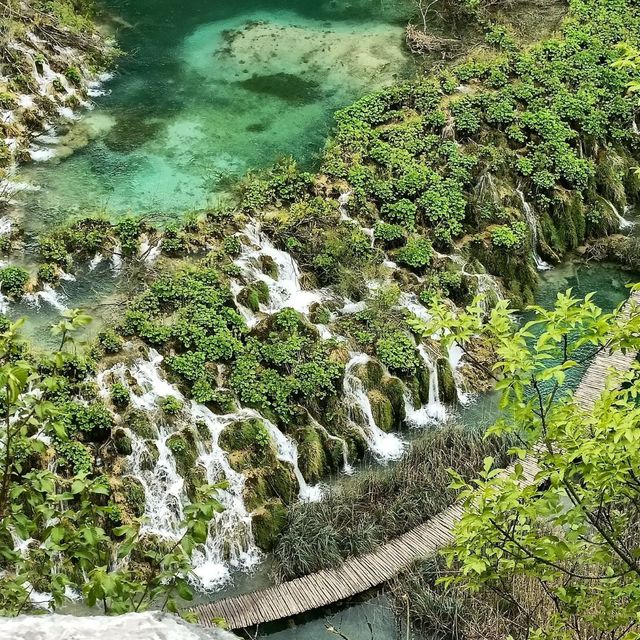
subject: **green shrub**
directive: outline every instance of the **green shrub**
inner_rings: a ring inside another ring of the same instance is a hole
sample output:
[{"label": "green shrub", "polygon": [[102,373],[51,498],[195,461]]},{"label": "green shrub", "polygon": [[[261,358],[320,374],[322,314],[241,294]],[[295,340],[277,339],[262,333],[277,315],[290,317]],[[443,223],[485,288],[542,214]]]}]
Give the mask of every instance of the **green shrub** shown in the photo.
[{"label": "green shrub", "polygon": [[29,280],[29,273],[24,269],[20,267],[7,267],[0,269],[0,289],[8,296],[14,298],[20,298],[25,292],[26,285]]},{"label": "green shrub", "polygon": [[396,257],[399,262],[408,266],[413,269],[419,270],[430,265],[433,255],[433,248],[430,241],[426,238],[419,236],[411,236],[407,241],[406,245],[397,251]]},{"label": "green shrub", "polygon": [[181,400],[174,396],[167,396],[160,401],[160,406],[163,412],[169,415],[176,415],[180,413],[183,408],[183,404]]},{"label": "green shrub", "polygon": [[522,222],[516,222],[509,225],[500,225],[493,228],[491,234],[491,239],[494,246],[509,249],[519,248],[525,245],[528,235],[528,227],[526,223]]}]

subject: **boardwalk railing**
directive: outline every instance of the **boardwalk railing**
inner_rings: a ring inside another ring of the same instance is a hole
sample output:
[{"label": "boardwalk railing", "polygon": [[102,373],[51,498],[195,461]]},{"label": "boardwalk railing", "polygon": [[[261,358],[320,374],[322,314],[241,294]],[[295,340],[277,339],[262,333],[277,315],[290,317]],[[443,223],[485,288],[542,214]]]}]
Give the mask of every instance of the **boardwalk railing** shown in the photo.
[{"label": "boardwalk railing", "polygon": [[[215,618],[224,618],[231,629],[238,629],[286,618],[344,600],[390,580],[412,564],[415,560],[432,554],[452,541],[454,525],[462,516],[462,505],[454,504],[416,528],[379,547],[376,551],[349,559],[337,568],[325,570],[266,588],[262,590],[198,606],[193,609],[202,625],[213,626]],[[611,370],[626,371],[630,369],[637,354],[602,351],[594,358],[582,379],[574,395],[577,404],[587,411],[591,408],[604,389],[607,376]],[[538,470],[535,458],[529,457],[523,461],[523,482],[528,485],[533,482]],[[640,305],[640,292],[634,292],[630,300]],[[630,305],[626,304],[624,313],[629,314]]]}]

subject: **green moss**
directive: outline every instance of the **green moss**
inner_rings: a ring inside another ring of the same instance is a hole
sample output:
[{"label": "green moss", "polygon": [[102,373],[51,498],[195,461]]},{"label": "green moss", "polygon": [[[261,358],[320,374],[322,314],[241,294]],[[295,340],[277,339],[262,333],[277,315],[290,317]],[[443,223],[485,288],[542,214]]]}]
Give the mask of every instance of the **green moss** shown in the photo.
[{"label": "green moss", "polygon": [[132,451],[132,445],[131,438],[127,435],[123,429],[116,429],[113,437],[114,445],[118,453],[125,456],[131,455]]},{"label": "green moss", "polygon": [[140,409],[130,408],[124,416],[124,425],[141,438],[148,440],[154,440],[157,436],[157,432],[155,428],[151,423],[148,413]]},{"label": "green moss", "polygon": [[295,438],[298,443],[299,461],[299,467],[305,479],[311,483],[317,483],[323,476],[326,472],[328,463],[326,453],[319,433],[311,426],[307,426],[296,431]]},{"label": "green moss", "polygon": [[439,358],[437,361],[437,365],[440,399],[446,403],[453,403],[456,401],[457,395],[455,382],[451,366],[446,358]]},{"label": "green moss", "polygon": [[128,509],[135,517],[141,517],[144,515],[146,503],[144,489],[139,481],[129,476],[123,478],[122,484],[123,496]]},{"label": "green moss", "polygon": [[360,365],[355,369],[356,376],[361,379],[364,385],[365,389],[370,390],[378,387],[384,375],[384,370],[381,364],[374,360],[368,360],[367,362]]},{"label": "green moss", "polygon": [[404,385],[400,379],[392,377],[385,377],[381,384],[381,389],[389,400],[393,409],[394,419],[394,423],[397,427],[404,421],[405,417],[405,398],[404,400],[405,390]]},{"label": "green moss", "polygon": [[[219,444],[226,452],[243,452],[242,460],[245,465],[258,465],[276,459],[270,435],[261,420],[257,419],[250,420],[234,422],[225,428],[219,438]],[[236,460],[240,459],[236,455]]]},{"label": "green moss", "polygon": [[389,432],[394,428],[395,423],[393,407],[389,398],[380,391],[375,389],[368,392],[368,396],[371,406],[373,416],[377,426],[384,431]]},{"label": "green moss", "polygon": [[275,545],[279,535],[283,529],[286,521],[287,510],[283,503],[279,500],[272,500],[257,511],[253,513],[252,524],[255,541],[258,547],[265,551],[271,551]]}]

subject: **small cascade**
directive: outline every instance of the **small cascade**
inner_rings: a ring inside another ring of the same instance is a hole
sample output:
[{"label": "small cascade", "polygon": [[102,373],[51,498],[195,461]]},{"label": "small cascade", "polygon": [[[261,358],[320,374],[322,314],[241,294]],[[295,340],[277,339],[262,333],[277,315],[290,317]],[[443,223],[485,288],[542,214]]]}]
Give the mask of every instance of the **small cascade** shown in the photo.
[{"label": "small cascade", "polygon": [[351,358],[346,365],[343,386],[344,400],[347,405],[350,419],[356,425],[364,420],[363,431],[370,449],[376,458],[383,462],[398,459],[402,456],[405,449],[405,443],[395,434],[386,433],[377,426],[374,419],[371,405],[362,381],[355,373],[355,368],[368,362],[371,358],[363,353],[352,353]]},{"label": "small cascade", "polygon": [[[163,357],[154,350],[150,350],[148,359],[139,359],[128,369],[122,364],[100,374],[97,381],[103,397],[109,397],[108,379],[115,378],[129,389],[132,406],[153,414],[156,436],[151,444],[127,429],[132,445],[132,454],[127,457],[128,474],[139,482],[144,491],[146,523],[143,530],[163,538],[175,540],[182,534],[180,526],[185,506],[189,503],[184,480],[177,471],[176,460],[168,445],[169,438],[180,430],[174,423],[163,419],[159,406],[161,399],[171,396],[184,400],[176,387],[164,379],[160,367]],[[186,402],[180,417],[181,426],[188,426],[196,430],[199,425],[205,425],[211,438],[204,442],[197,438],[198,454],[197,465],[202,468],[208,482],[226,481],[228,488],[219,491],[218,498],[226,509],[212,520],[208,541],[194,552],[194,573],[201,588],[210,590],[225,582],[229,576],[229,567],[250,568],[260,560],[261,555],[254,542],[250,518],[243,501],[244,477],[230,467],[225,453],[218,444],[219,435],[227,425],[247,418],[244,411],[218,417],[206,407],[193,402]],[[130,385],[130,379],[135,380],[135,386]]]},{"label": "small cascade", "polygon": [[104,259],[104,254],[97,252],[92,259],[89,264],[89,271],[94,271]]},{"label": "small cascade", "polygon": [[349,221],[354,222],[352,218],[348,216],[346,210],[346,206],[349,202],[352,194],[351,190],[341,193],[338,199],[339,207],[339,212],[343,221]]},{"label": "small cascade", "polygon": [[400,296],[399,302],[399,306],[406,309],[422,321],[426,323],[430,322],[432,318],[427,310],[419,301],[416,295],[412,293],[407,293],[403,292]]},{"label": "small cascade", "polygon": [[256,412],[255,417],[261,420],[267,429],[277,450],[278,459],[291,465],[292,468],[299,485],[299,497],[302,502],[317,502],[322,498],[323,492],[321,485],[309,486],[299,469],[298,460],[297,444],[291,439],[286,436],[279,430],[277,426]]},{"label": "small cascade", "polygon": [[[249,280],[259,280],[265,283],[269,290],[269,302],[265,307],[264,311],[269,314],[277,312],[286,307],[291,307],[300,312],[307,314],[311,305],[323,300],[324,296],[322,292],[303,290],[300,281],[300,272],[297,264],[291,255],[286,252],[277,249],[265,235],[261,234],[257,225],[248,225],[245,229],[244,233],[258,249],[243,246],[242,254],[235,262]],[[277,280],[264,273],[258,268],[259,260],[263,255],[271,258],[277,267],[278,275]]]},{"label": "small cascade", "polygon": [[111,267],[113,271],[114,277],[120,275],[122,268],[122,248],[120,244],[116,244],[112,250],[111,259]]},{"label": "small cascade", "polygon": [[[617,208],[612,202],[607,199],[603,198],[603,200],[610,208],[614,214],[618,222],[620,231],[627,231],[631,229],[635,226],[635,222],[626,218],[622,215],[620,213]],[[629,212],[629,208],[625,208],[625,213]]]},{"label": "small cascade", "polygon": [[536,267],[538,271],[548,270],[552,267],[542,259],[537,252],[538,238],[538,222],[533,208],[530,203],[526,201],[525,196],[521,188],[517,188],[516,191],[522,203],[523,211],[531,233],[531,241],[533,254]]},{"label": "small cascade", "polygon": [[343,438],[333,435],[310,414],[308,414],[309,420],[313,427],[322,433],[329,440],[337,442],[341,445],[343,458],[343,467],[342,472],[346,475],[353,475],[355,471],[354,467],[349,462],[349,454],[347,442]]},{"label": "small cascade", "polygon": [[471,396],[468,392],[464,391],[464,386],[465,382],[462,374],[460,370],[464,353],[462,349],[458,344],[454,342],[448,347],[448,360],[453,374],[458,401],[463,406],[468,405],[471,401]]},{"label": "small cascade", "polygon": [[406,420],[409,425],[413,427],[422,427],[445,421],[448,416],[446,406],[440,401],[440,395],[437,365],[433,360],[424,345],[420,344],[418,347],[418,351],[429,373],[429,395],[427,404],[417,409],[414,407],[411,395],[408,391],[405,394],[405,406]]},{"label": "small cascade", "polygon": [[36,292],[25,294],[22,299],[29,305],[37,309],[41,308],[41,303],[45,302],[60,312],[68,311],[68,309],[65,303],[65,297],[62,293],[58,292],[48,284],[44,284],[42,289]]}]

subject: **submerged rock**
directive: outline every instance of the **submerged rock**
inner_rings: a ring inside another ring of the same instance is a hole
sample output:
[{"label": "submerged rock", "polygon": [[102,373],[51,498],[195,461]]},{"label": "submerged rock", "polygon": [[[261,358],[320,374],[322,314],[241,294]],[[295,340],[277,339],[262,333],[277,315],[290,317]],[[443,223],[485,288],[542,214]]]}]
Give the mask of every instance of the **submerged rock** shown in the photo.
[{"label": "submerged rock", "polygon": [[81,617],[55,614],[47,615],[21,616],[0,621],[0,640],[78,640],[155,640],[235,640],[237,636],[219,629],[205,629],[197,625],[190,624],[174,616],[157,612],[131,613],[114,617],[95,616]]}]

